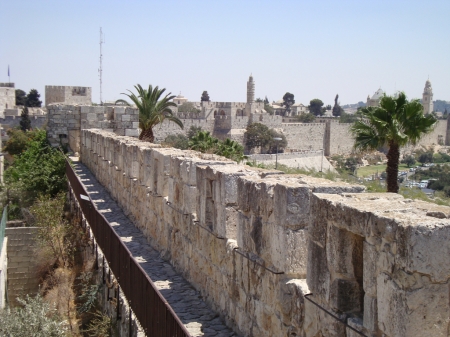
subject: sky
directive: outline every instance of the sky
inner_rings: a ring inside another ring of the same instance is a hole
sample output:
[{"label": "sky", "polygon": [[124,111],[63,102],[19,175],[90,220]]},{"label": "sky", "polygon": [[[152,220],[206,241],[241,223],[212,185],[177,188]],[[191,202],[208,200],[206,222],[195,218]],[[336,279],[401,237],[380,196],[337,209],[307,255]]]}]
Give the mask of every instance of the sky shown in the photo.
[{"label": "sky", "polygon": [[297,103],[308,104],[311,99],[318,98],[332,106],[337,93],[341,104],[363,102],[380,87],[390,95],[401,89],[410,98],[421,98],[425,82],[429,78],[432,84],[435,99],[450,100],[450,26],[448,22],[450,11],[450,1],[346,0],[333,1],[271,0],[225,0],[103,1],[99,0],[55,1],[2,0],[0,8],[0,82],[8,82],[8,64],[14,86],[27,92],[34,87],[45,97],[45,85],[91,86],[93,102],[100,102],[99,65],[101,27],[105,36],[103,47],[103,102],[126,97],[120,94],[133,89],[135,84],[159,86],[176,95],[180,93],[192,101],[199,101],[202,91],[207,90],[212,101],[246,102],[246,83],[250,74],[254,77],[257,97],[279,100],[287,92],[293,93]]}]

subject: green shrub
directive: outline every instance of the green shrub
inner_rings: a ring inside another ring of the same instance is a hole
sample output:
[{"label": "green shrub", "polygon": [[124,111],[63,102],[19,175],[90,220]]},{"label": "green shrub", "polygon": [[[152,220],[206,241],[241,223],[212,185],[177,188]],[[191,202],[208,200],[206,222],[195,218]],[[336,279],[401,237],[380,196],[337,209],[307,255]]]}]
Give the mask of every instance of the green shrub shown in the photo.
[{"label": "green shrub", "polygon": [[27,296],[25,300],[18,299],[23,305],[23,307],[15,308],[11,310],[7,308],[0,313],[0,336],[22,336],[45,337],[53,337],[66,336],[68,331],[67,322],[63,321],[61,317],[57,314],[56,309],[52,308],[48,303],[44,302],[41,296],[38,294],[35,298]]}]

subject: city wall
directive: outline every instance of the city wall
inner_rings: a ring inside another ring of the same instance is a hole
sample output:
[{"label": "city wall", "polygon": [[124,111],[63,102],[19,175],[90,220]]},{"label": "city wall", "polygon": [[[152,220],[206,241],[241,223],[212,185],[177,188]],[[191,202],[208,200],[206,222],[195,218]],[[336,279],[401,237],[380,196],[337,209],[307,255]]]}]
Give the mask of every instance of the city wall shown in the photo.
[{"label": "city wall", "polygon": [[288,124],[282,124],[282,129],[288,143],[288,147],[291,149],[300,150],[320,150],[324,148],[325,123],[290,123]]},{"label": "city wall", "polygon": [[[288,148],[292,151],[319,150],[323,149],[326,156],[352,154],[354,141],[350,133],[350,124],[342,124],[335,120],[329,119],[322,123],[281,123],[283,117],[257,113],[245,116],[216,115],[214,119],[198,118],[181,119],[184,126],[183,130],[176,124],[167,120],[154,128],[155,139],[157,143],[163,142],[167,136],[177,134],[187,135],[191,126],[196,126],[222,140],[229,138],[243,144],[247,125],[253,122],[261,123],[284,134],[288,142]],[[119,135],[138,137],[139,114],[137,109],[129,107],[111,106],[85,106],[53,104],[48,106],[48,116],[42,115],[30,116],[33,127],[43,127],[48,119],[49,139],[53,145],[69,143],[74,151],[79,152],[80,130],[96,128],[111,131]],[[450,139],[450,131],[447,120],[439,120],[433,132],[424,136],[417,146],[449,145]],[[19,126],[20,117],[12,116],[6,116],[1,122],[10,127]]]},{"label": "city wall", "polygon": [[353,332],[309,301],[313,301],[367,335],[406,336],[445,336],[449,328],[449,293],[450,267],[446,261],[450,252],[450,208],[404,199],[399,195],[361,193],[364,188],[300,175],[283,175],[277,171],[258,170],[237,164],[220,157],[158,146],[99,130],[81,130],[81,159],[104,185],[150,242],[198,289],[214,309],[240,334],[250,336],[356,336]]}]

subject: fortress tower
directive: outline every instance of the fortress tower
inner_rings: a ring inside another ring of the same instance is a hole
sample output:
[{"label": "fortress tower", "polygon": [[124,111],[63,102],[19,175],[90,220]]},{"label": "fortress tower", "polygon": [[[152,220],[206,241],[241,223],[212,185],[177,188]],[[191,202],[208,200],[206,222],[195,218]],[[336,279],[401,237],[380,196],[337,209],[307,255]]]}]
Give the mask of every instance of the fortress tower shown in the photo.
[{"label": "fortress tower", "polygon": [[424,114],[428,114],[432,112],[433,112],[433,95],[431,83],[428,78],[428,80],[426,82],[424,90],[423,95],[422,103],[424,111]]},{"label": "fortress tower", "polygon": [[247,83],[247,103],[252,103],[254,102],[255,90],[255,84],[253,80],[253,76],[251,74]]}]

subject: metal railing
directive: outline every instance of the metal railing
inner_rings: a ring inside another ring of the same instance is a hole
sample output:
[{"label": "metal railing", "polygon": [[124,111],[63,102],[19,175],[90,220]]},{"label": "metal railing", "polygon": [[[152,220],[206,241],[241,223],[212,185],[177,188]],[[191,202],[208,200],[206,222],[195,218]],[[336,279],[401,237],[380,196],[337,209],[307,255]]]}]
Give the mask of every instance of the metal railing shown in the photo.
[{"label": "metal railing", "polygon": [[355,332],[361,336],[365,337],[369,337],[368,336],[357,330],[353,327],[349,325],[346,321],[346,320],[341,319],[337,316],[326,309],[308,297],[313,296],[312,292],[308,294],[305,294],[304,297],[306,299],[313,304],[322,310],[344,325],[348,328]]},{"label": "metal railing", "polygon": [[123,292],[129,303],[131,308],[145,332],[147,336],[164,337],[190,337],[189,333],[183,324],[170,306],[158,290],[150,278],[135,259],[106,219],[96,208],[90,198],[82,198],[81,195],[89,196],[68,161],[66,163],[66,173],[69,183],[85,217],[94,235],[96,242],[103,252],[104,256],[107,261]]},{"label": "metal railing", "polygon": [[0,224],[0,253],[1,253],[3,246],[4,239],[5,235],[5,231],[7,220],[7,206],[5,206],[3,210],[2,218]]}]

